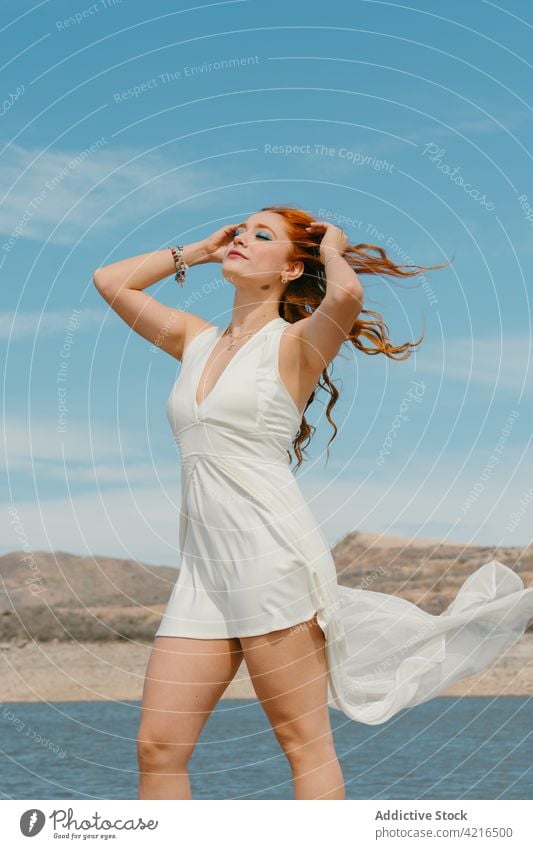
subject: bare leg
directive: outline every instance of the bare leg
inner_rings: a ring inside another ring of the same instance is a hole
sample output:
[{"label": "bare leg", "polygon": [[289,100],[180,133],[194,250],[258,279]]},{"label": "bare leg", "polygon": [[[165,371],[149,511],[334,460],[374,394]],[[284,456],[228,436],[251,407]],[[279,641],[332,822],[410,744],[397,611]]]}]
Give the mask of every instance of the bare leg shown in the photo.
[{"label": "bare leg", "polygon": [[255,690],[290,765],[293,778],[295,799],[345,799],[344,780],[335,750],[327,703],[327,664],[324,633],[314,617],[308,622],[260,636],[240,638],[245,659]]},{"label": "bare leg", "polygon": [[137,740],[137,748],[140,778],[138,792],[138,799],[192,799],[188,772],[188,762],[202,729],[215,706],[239,668],[243,655],[239,639],[200,639],[177,637],[156,637],[145,674],[142,710]]}]

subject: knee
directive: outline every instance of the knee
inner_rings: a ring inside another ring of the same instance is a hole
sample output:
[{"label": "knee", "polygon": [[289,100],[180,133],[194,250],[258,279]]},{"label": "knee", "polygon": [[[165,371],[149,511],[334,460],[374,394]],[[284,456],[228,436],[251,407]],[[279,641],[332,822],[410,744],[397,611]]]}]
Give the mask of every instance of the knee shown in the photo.
[{"label": "knee", "polygon": [[316,732],[288,727],[277,730],[276,736],[284,753],[292,767],[298,766],[302,764],[316,763],[325,764],[335,761],[337,757],[335,750],[333,738],[331,733]]},{"label": "knee", "polygon": [[138,764],[140,772],[164,772],[178,768],[186,769],[194,748],[191,744],[183,742],[166,740],[161,737],[140,731],[137,737],[136,743]]}]

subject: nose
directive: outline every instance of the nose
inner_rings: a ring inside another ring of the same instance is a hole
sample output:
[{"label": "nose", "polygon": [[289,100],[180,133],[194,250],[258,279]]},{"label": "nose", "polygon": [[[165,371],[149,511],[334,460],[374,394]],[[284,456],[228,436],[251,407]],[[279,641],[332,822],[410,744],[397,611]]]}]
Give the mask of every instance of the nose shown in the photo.
[{"label": "nose", "polygon": [[233,240],[234,244],[236,245],[238,240],[241,245],[245,244],[243,241],[243,235],[242,233],[238,233],[234,235]]}]

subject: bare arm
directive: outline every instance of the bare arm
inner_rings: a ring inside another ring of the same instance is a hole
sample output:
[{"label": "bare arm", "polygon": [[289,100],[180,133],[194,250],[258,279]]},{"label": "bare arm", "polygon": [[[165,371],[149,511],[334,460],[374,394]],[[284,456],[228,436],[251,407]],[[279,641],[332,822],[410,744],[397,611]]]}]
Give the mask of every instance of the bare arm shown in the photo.
[{"label": "bare arm", "polygon": [[364,304],[364,294],[360,280],[350,265],[342,255],[346,242],[346,238],[340,229],[328,224],[317,223],[309,229],[319,233],[321,229],[325,234],[321,244],[321,257],[325,264],[326,282],[326,294],[317,308],[310,316],[295,323],[294,332],[299,339],[301,362],[301,368],[308,378],[307,382],[312,383],[312,377],[317,382],[321,373],[336,355],[349,333]]},{"label": "bare arm", "polygon": [[[149,295],[143,290],[154,283],[175,273],[175,266],[171,250],[165,249],[134,256],[97,269],[93,275],[93,281],[98,291],[120,317],[136,332],[180,361],[191,338],[210,323],[199,316],[182,310],[168,307]],[[209,238],[184,246],[183,259],[187,265],[192,266],[203,263],[220,261],[221,253],[225,243],[231,238],[232,224],[219,230]]]}]

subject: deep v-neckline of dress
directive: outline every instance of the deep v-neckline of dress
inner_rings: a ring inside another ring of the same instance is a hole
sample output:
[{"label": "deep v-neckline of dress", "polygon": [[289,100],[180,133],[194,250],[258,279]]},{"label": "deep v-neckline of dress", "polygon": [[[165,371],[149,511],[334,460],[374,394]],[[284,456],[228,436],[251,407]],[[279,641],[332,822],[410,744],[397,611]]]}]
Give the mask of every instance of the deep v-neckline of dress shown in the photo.
[{"label": "deep v-neckline of dress", "polygon": [[229,361],[208,393],[201,402],[197,402],[197,397],[198,389],[202,381],[207,363],[211,354],[219,340],[223,334],[225,329],[217,327],[217,331],[213,342],[208,348],[206,355],[202,359],[199,377],[195,384],[193,398],[194,406],[196,413],[200,412],[207,401],[209,400],[228,370],[246,347],[260,334],[270,325],[275,322],[285,320],[280,316],[274,318],[261,327],[243,344]]}]

